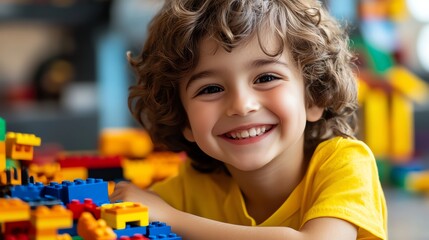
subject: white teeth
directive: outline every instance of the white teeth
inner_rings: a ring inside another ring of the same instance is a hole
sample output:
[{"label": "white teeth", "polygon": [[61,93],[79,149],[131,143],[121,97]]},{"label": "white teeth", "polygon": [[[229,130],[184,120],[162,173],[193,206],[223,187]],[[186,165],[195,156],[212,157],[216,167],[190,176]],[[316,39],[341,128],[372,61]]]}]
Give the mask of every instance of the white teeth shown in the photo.
[{"label": "white teeth", "polygon": [[253,128],[246,130],[245,130],[238,132],[233,132],[229,133],[229,136],[234,139],[241,139],[245,138],[254,137],[261,135],[266,132],[266,128],[264,125],[263,127]]},{"label": "white teeth", "polygon": [[241,135],[242,138],[246,138],[250,136],[250,135],[248,131],[242,131],[240,135]]},{"label": "white teeth", "polygon": [[256,136],[256,132],[257,132],[255,128],[253,128],[249,130],[249,133],[250,137],[255,137]]}]

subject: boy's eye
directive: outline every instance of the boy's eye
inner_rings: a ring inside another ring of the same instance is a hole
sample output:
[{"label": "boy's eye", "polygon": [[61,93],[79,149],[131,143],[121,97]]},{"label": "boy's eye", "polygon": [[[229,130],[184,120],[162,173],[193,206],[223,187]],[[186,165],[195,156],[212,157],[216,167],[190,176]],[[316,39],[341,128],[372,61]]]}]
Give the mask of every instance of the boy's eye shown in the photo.
[{"label": "boy's eye", "polygon": [[257,78],[255,82],[256,83],[264,83],[273,81],[278,79],[280,78],[273,75],[267,74],[268,75],[263,75]]},{"label": "boy's eye", "polygon": [[215,85],[209,85],[211,86],[207,86],[198,91],[196,95],[197,96],[205,94],[212,94],[220,92],[224,91],[223,90],[223,88],[219,86]]}]

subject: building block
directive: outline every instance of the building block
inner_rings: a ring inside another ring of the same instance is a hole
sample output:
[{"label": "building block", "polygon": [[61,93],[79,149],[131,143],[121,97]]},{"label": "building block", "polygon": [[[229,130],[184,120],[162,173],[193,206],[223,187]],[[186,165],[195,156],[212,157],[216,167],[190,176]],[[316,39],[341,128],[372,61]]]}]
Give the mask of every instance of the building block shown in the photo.
[{"label": "building block", "polygon": [[12,132],[7,132],[6,137],[6,157],[11,158],[17,160],[33,160],[34,151],[33,146],[41,146],[41,139],[33,134],[28,134]]},{"label": "building block", "polygon": [[84,167],[71,167],[67,168],[61,168],[59,174],[62,181],[72,181],[75,179],[87,179],[88,177],[88,169]]},{"label": "building block", "polygon": [[0,198],[0,223],[16,221],[22,221],[29,220],[30,218],[30,206],[26,203],[19,199],[15,198]]},{"label": "building block", "polygon": [[108,168],[121,167],[122,161],[122,157],[118,156],[106,156],[92,155],[86,154],[88,155],[65,155],[59,156],[57,160],[61,167],[61,168],[80,167],[85,167],[89,169],[92,168]]},{"label": "building block", "polygon": [[4,171],[6,168],[6,142],[0,140],[0,171]]},{"label": "building block", "polygon": [[153,151],[154,146],[152,141],[149,135],[146,131],[142,129],[126,128],[121,129],[104,129],[101,133],[99,139],[99,151],[102,155],[111,156],[123,156],[129,158],[143,158]]},{"label": "building block", "polygon": [[22,183],[21,178],[21,171],[22,170],[13,168],[11,169],[10,169],[0,172],[0,185],[19,185]]},{"label": "building block", "polygon": [[146,226],[137,226],[127,225],[125,228],[121,229],[113,229],[113,230],[117,236],[118,237],[128,236],[132,236],[138,234],[145,235],[147,234],[147,230]]},{"label": "building block", "polygon": [[19,233],[17,234],[4,234],[4,238],[2,239],[9,240],[30,240],[30,238],[28,234],[25,234]]},{"label": "building block", "polygon": [[39,230],[48,229],[55,229],[55,231],[60,228],[70,228],[73,224],[72,216],[72,212],[67,209],[64,206],[58,205],[49,208],[45,206],[40,206],[31,212],[30,220],[33,227]]},{"label": "building block", "polygon": [[413,116],[414,108],[413,103],[407,99],[406,99],[399,93],[396,92],[391,94],[391,145],[390,154],[392,159],[396,162],[407,162],[413,157],[414,153],[414,114]]},{"label": "building block", "polygon": [[169,226],[165,223],[164,222],[154,221],[155,222],[151,222],[147,227],[147,235],[151,238],[150,236],[155,236],[163,234],[163,235],[167,235],[171,233],[171,226]]},{"label": "building block", "polygon": [[30,233],[31,226],[31,222],[28,220],[24,220],[26,221],[20,221],[8,222],[4,223],[4,232],[2,232],[6,235],[13,235],[22,234],[28,236]]},{"label": "building block", "polygon": [[139,187],[144,188],[150,186],[153,182],[157,181],[173,176],[177,175],[179,170],[179,166],[184,163],[187,157],[185,153],[177,153],[165,151],[166,152],[155,152],[151,153],[144,159],[124,159],[122,167],[123,167],[124,178],[129,180]]},{"label": "building block", "polygon": [[154,236],[156,235],[150,235],[147,237],[151,240],[159,239],[166,240],[181,240],[182,238],[176,234],[174,233],[170,233],[168,234],[161,234]]},{"label": "building block", "polygon": [[35,208],[39,206],[44,206],[51,207],[57,205],[63,205],[63,203],[61,200],[51,196],[46,195],[48,196],[39,197],[41,198],[29,199],[25,198],[21,200],[23,200],[27,202],[30,206],[31,208]]},{"label": "building block", "polygon": [[419,103],[423,103],[426,101],[429,94],[429,89],[427,84],[421,79],[410,71],[403,67],[395,66],[390,69],[387,74],[389,81],[393,88],[397,90],[401,95],[405,96],[404,101],[408,100],[412,100]]},{"label": "building block", "polygon": [[96,220],[90,213],[84,212],[78,220],[77,229],[78,234],[85,240],[116,240],[117,236],[116,235],[110,227],[106,225],[106,222],[102,219]]},{"label": "building block", "polygon": [[21,200],[27,201],[24,199],[28,199],[28,201],[30,201],[34,199],[38,199],[43,196],[42,195],[42,190],[44,189],[44,185],[43,184],[38,182],[39,183],[30,183],[27,185],[18,185],[11,187],[10,191],[11,197],[18,198],[23,199]]},{"label": "building block", "polygon": [[44,183],[42,184],[47,184],[50,182],[55,181],[53,182],[58,182],[63,180],[60,174],[60,167],[59,163],[53,162],[55,163],[36,164],[30,164],[28,168],[28,174],[34,178],[34,181]]},{"label": "building block", "polygon": [[99,219],[101,214],[101,210],[92,200],[92,199],[87,198],[89,199],[84,199],[84,202],[82,203],[78,200],[72,200],[67,206],[68,209],[73,212],[73,219],[78,220],[83,212],[87,212],[91,213],[94,217],[94,218]]},{"label": "building block", "polygon": [[124,178],[129,180],[134,184],[141,188],[147,188],[153,181],[153,179],[155,175],[155,166],[152,164],[146,161],[142,160],[131,160],[125,159],[123,163],[123,172]]},{"label": "building block", "polygon": [[425,170],[421,171],[411,172],[406,176],[405,182],[405,188],[413,192],[429,192],[429,170]]},{"label": "building block", "polygon": [[134,235],[130,237],[131,236],[122,236],[118,239],[121,240],[149,240],[149,238],[146,238],[144,235],[140,234],[134,234]]},{"label": "building block", "polygon": [[390,139],[389,132],[389,127],[387,123],[389,122],[389,103],[387,94],[381,89],[375,89],[365,95],[366,97],[363,109],[365,118],[364,123],[365,124],[364,129],[365,141],[371,149],[376,156],[383,158],[387,157],[389,154],[389,143]]},{"label": "building block", "polygon": [[128,223],[137,226],[148,226],[149,222],[148,208],[140,203],[128,202],[122,202],[120,203],[105,204],[101,206],[101,218],[104,219],[109,226],[115,229],[124,229]]},{"label": "building block", "polygon": [[5,141],[6,139],[6,121],[4,119],[0,117],[0,141]]},{"label": "building block", "polygon": [[101,179],[97,179],[89,178],[85,180],[79,179],[75,179],[73,182],[69,181],[64,181],[60,184],[55,182],[51,182],[48,186],[45,187],[45,194],[53,196],[58,198],[62,200],[66,204],[70,203],[71,201],[75,199],[83,202],[86,198],[91,198],[95,204],[99,205],[110,202],[108,196],[108,183]]}]

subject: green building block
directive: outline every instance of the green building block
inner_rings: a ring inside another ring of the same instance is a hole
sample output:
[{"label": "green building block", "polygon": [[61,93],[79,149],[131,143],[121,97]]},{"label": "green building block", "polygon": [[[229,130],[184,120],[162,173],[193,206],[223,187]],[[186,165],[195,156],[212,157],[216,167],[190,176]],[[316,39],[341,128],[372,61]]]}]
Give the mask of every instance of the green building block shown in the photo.
[{"label": "green building block", "polygon": [[4,119],[0,117],[0,141],[5,141],[6,137],[6,123]]}]

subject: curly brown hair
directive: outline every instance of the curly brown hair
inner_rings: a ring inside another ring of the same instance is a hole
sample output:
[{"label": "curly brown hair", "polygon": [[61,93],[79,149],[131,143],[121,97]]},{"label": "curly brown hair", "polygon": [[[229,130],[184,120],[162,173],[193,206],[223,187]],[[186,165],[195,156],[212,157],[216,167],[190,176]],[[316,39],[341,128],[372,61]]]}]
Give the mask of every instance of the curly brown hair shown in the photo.
[{"label": "curly brown hair", "polygon": [[[347,33],[327,12],[318,1],[312,0],[166,0],[164,6],[151,22],[148,31],[148,37],[140,55],[133,59],[128,52],[129,61],[137,75],[137,83],[130,87],[128,103],[132,114],[149,133],[158,148],[174,151],[186,151],[196,169],[203,172],[210,172],[224,167],[223,163],[205,154],[196,144],[185,139],[182,132],[188,123],[187,116],[180,100],[179,91],[179,82],[196,67],[199,59],[199,43],[204,37],[209,37],[217,41],[219,45],[228,51],[255,36],[261,37],[262,30],[272,29],[274,36],[281,40],[281,46],[272,56],[277,56],[288,47],[294,60],[303,75],[306,88],[305,96],[308,106],[314,105],[325,109],[323,116],[318,122],[307,122],[305,133],[305,155],[308,160],[319,143],[334,136],[353,137],[356,132],[357,89],[355,75],[353,69],[353,56],[349,50]],[[268,54],[264,47],[260,44],[261,49]]]}]

